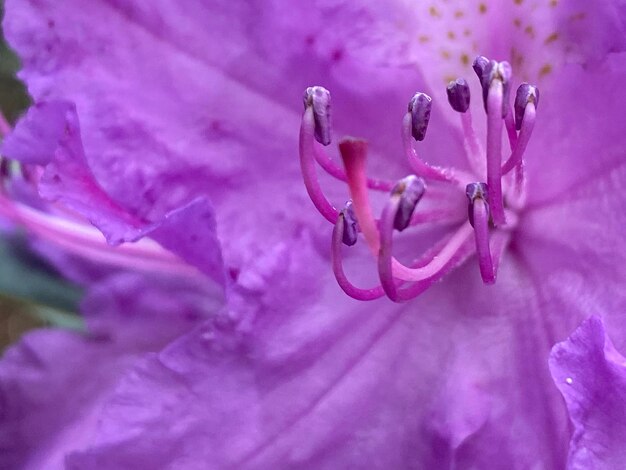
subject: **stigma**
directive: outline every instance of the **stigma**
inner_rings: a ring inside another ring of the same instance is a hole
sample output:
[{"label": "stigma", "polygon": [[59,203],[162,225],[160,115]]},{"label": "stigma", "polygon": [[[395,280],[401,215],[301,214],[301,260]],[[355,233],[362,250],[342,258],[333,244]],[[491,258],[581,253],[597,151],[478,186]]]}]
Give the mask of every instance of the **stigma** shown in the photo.
[{"label": "stigma", "polygon": [[[499,62],[480,56],[474,60],[472,67],[478,78],[487,127],[484,144],[480,140],[473,127],[470,88],[465,78],[460,77],[450,82],[446,89],[449,105],[459,116],[468,170],[434,166],[420,155],[419,143],[426,138],[433,101],[426,93],[418,91],[409,99],[405,115],[400,120],[404,155],[413,173],[401,177],[397,182],[370,178],[367,174],[368,145],[364,139],[341,138],[338,145],[343,167],[335,163],[325,150],[332,143],[331,112],[331,96],[329,90],[316,86],[307,88],[304,95],[304,112],[301,125],[299,146],[301,169],[305,186],[314,206],[332,226],[331,247],[332,269],[339,285],[346,294],[358,300],[372,300],[385,296],[396,302],[406,301],[420,295],[433,284],[462,264],[475,258],[481,279],[486,285],[495,284],[501,259],[518,219],[516,212],[525,205],[526,177],[524,170],[524,154],[533,132],[540,90],[527,82],[520,85],[511,104],[513,70],[508,62]],[[435,225],[447,227],[447,233],[430,248],[416,255],[410,264],[403,263],[393,255],[393,239],[396,232],[405,231],[409,234],[413,226]],[[361,237],[376,261],[380,284],[367,288],[358,287],[349,280],[343,268],[343,250],[356,244]],[[347,186],[346,202],[339,211],[326,197],[317,177],[317,165]],[[370,200],[373,192],[383,193],[383,209],[377,218]],[[468,209],[457,210],[454,204],[461,199],[447,196],[454,193],[465,194]],[[420,210],[421,199],[430,199],[429,210]],[[503,151],[503,133],[508,140],[510,152]]]}]

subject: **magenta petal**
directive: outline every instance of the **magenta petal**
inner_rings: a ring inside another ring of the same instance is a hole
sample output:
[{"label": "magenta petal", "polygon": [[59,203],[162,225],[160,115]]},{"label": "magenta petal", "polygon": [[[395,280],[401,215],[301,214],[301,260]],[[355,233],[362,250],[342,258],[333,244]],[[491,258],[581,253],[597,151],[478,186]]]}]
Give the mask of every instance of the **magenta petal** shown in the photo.
[{"label": "magenta petal", "polygon": [[602,320],[598,317],[592,317],[580,325],[578,329],[566,340],[556,345],[552,350],[549,363],[553,379],[564,397],[574,429],[570,444],[568,468],[573,470],[602,469],[622,469],[626,460],[626,360],[615,348],[606,334]]}]

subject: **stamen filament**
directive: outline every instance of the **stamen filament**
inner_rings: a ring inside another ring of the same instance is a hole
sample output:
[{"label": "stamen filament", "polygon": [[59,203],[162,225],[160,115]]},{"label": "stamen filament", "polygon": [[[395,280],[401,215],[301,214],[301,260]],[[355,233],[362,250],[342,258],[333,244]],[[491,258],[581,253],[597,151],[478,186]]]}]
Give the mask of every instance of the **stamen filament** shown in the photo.
[{"label": "stamen filament", "polygon": [[[401,263],[391,256],[393,225],[391,223],[391,228],[383,222],[386,216],[391,217],[395,214],[394,209],[397,205],[393,196],[386,205],[381,218],[381,239],[379,252],[379,263],[384,263],[388,262],[387,257],[393,264],[393,276],[401,280],[408,281],[418,281],[426,279],[434,275],[450,260],[457,250],[471,237],[473,230],[469,222],[465,222],[454,234],[448,242],[431,262],[425,266],[418,268],[409,267]],[[386,245],[383,249],[383,238]],[[384,261],[380,261],[380,258],[384,258]]]},{"label": "stamen filament", "polygon": [[515,125],[514,117],[510,106],[508,106],[508,111],[505,117],[505,125],[509,142],[509,144],[511,151],[517,146],[518,136]]},{"label": "stamen filament", "polygon": [[330,222],[334,224],[336,221],[339,213],[335,207],[329,202],[323,193],[318,181],[315,166],[315,140],[314,138],[315,126],[313,110],[312,106],[307,106],[304,112],[300,129],[299,146],[300,161],[302,174],[305,186],[311,200],[319,212]]},{"label": "stamen filament", "polygon": [[461,184],[458,178],[452,172],[432,166],[423,161],[417,154],[413,146],[412,127],[412,117],[410,112],[407,112],[403,118],[402,129],[402,137],[405,155],[413,171],[416,175],[426,179],[443,182],[448,182],[457,184]]},{"label": "stamen filament", "polygon": [[420,212],[415,212],[412,217],[410,222],[410,226],[420,225],[426,223],[447,223],[449,224],[457,222],[461,220],[459,211],[440,209],[435,209],[430,211]]},{"label": "stamen filament", "polygon": [[[436,282],[453,269],[461,264],[473,254],[475,248],[468,238],[466,241],[454,254],[437,273],[437,275],[421,281],[416,282],[405,288],[396,290],[396,295],[392,300],[396,302],[402,302],[410,300],[422,294]],[[430,250],[422,256],[415,266],[424,266],[433,260],[436,255],[446,246],[455,235],[455,233],[449,238],[439,242]]]},{"label": "stamen filament", "polygon": [[144,239],[132,244],[126,244],[115,247],[108,245],[102,238],[102,234],[96,229],[85,225],[44,213],[8,199],[4,195],[0,195],[0,214],[12,221],[21,225],[30,233],[40,238],[58,246],[71,253],[115,267],[152,272],[164,272],[191,277],[203,276],[197,269],[187,264],[152,240]]},{"label": "stamen filament", "polygon": [[481,276],[485,284],[493,284],[495,280],[494,268],[489,243],[489,211],[484,200],[480,198],[476,198],[472,204],[475,240]]},{"label": "stamen filament", "polygon": [[534,127],[536,115],[536,110],[534,102],[528,102],[525,109],[518,141],[511,155],[502,167],[502,175],[506,175],[508,173],[514,168],[521,164],[525,150],[530,140]]},{"label": "stamen filament", "polygon": [[503,85],[500,80],[494,79],[490,84],[487,101],[487,183],[489,187],[489,197],[488,201],[493,221],[496,226],[504,225],[506,221],[504,212],[503,201],[501,176],[502,154],[502,113]]},{"label": "stamen filament", "polygon": [[[319,165],[331,176],[341,181],[346,182],[347,178],[344,170],[335,163],[326,153],[321,145],[315,145],[315,158]],[[367,178],[367,187],[373,190],[388,192],[393,188],[395,183],[378,179],[371,178]]]},{"label": "stamen filament", "polygon": [[392,268],[392,238],[394,227],[394,220],[400,204],[401,197],[395,194],[391,196],[382,213],[380,221],[380,238],[381,242],[378,259],[378,271],[382,287],[389,298],[393,300],[397,298],[396,281],[394,278]]},{"label": "stamen filament", "polygon": [[332,234],[331,253],[331,259],[333,272],[340,287],[347,295],[357,300],[361,300],[366,301],[378,299],[384,295],[384,289],[380,286],[368,289],[362,289],[357,287],[349,281],[343,269],[341,252],[344,227],[343,214],[340,213],[334,226]]},{"label": "stamen filament", "polygon": [[469,222],[464,223],[449,239],[442,243],[421,258],[422,262],[411,268],[403,267],[416,275],[411,279],[407,279],[415,282],[405,289],[399,290],[396,279],[392,270],[392,239],[394,227],[394,218],[400,202],[400,197],[393,194],[384,209],[381,218],[381,245],[378,260],[378,269],[382,287],[389,298],[395,302],[408,300],[419,295],[427,289],[431,284],[444,275],[451,266],[471,253],[471,249],[463,248],[468,246],[467,242],[471,235],[472,229]]},{"label": "stamen filament", "polygon": [[494,283],[498,273],[500,263],[502,256],[511,236],[511,234],[506,231],[496,230],[491,238],[491,249],[493,264],[493,269]]},{"label": "stamen filament", "polygon": [[464,113],[459,113],[461,120],[467,156],[471,168],[477,175],[482,176],[486,174],[486,167],[483,155],[483,150],[473,127],[472,118],[470,108]]}]

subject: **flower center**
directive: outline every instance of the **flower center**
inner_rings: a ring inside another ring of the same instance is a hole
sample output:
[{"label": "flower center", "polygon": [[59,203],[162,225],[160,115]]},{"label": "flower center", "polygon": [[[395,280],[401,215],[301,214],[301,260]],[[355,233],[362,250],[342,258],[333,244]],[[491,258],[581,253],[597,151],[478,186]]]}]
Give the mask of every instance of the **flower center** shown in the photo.
[{"label": "flower center", "polygon": [[[302,174],[307,191],[315,207],[333,226],[331,251],[333,271],[340,287],[351,297],[361,300],[371,300],[387,295],[392,301],[405,301],[419,295],[446,274],[475,254],[482,280],[487,284],[495,283],[500,260],[517,220],[516,212],[524,205],[526,197],[526,180],[524,170],[524,153],[533,131],[540,91],[534,86],[524,83],[518,88],[512,107],[509,102],[512,71],[508,62],[497,62],[478,56],[472,66],[480,81],[487,122],[486,144],[484,151],[474,130],[470,110],[470,90],[466,81],[460,78],[449,83],[447,90],[449,104],[459,115],[470,172],[433,166],[421,159],[413,145],[425,139],[431,113],[432,99],[424,93],[417,92],[410,101],[402,123],[402,136],[405,156],[414,174],[394,183],[366,177],[367,144],[363,139],[345,138],[338,143],[344,168],[338,167],[322,148],[331,144],[331,101],[329,91],[321,87],[309,87],[305,92],[299,147]],[[445,222],[454,227],[445,237],[407,266],[392,256],[393,233],[416,225]],[[344,272],[341,252],[342,244],[353,246],[361,233],[377,262],[380,285],[367,289],[359,288],[350,282]],[[332,176],[347,183],[351,199],[340,212],[328,201],[317,180],[316,163]],[[465,192],[468,202],[467,220],[459,220],[455,208],[446,206],[448,192]],[[389,196],[379,219],[375,219],[369,199],[369,190],[389,192]],[[414,210],[424,195],[444,205],[434,210],[424,211]],[[511,153],[503,163],[502,136],[505,128]]]}]

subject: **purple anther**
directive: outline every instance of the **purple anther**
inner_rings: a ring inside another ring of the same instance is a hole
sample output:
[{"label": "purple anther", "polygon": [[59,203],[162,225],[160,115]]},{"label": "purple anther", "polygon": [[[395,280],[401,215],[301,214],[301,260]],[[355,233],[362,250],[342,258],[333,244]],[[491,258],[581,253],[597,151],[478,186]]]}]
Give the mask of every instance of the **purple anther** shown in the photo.
[{"label": "purple anther", "polygon": [[412,136],[416,141],[420,141],[424,140],[430,117],[432,104],[432,100],[430,96],[426,95],[425,93],[417,92],[410,101],[408,106],[408,110],[411,114],[411,122]]},{"label": "purple anther", "polygon": [[414,175],[410,175],[400,180],[392,190],[392,195],[400,195],[400,201],[394,220],[394,228],[400,232],[409,226],[413,213],[417,204],[425,193],[426,187],[424,180]]},{"label": "purple anther", "polygon": [[465,79],[459,78],[449,82],[446,90],[449,103],[454,110],[461,113],[465,113],[468,109],[470,104],[470,91],[469,86]]},{"label": "purple anther", "polygon": [[314,86],[306,88],[303,99],[305,108],[312,106],[314,117],[315,129],[314,134],[317,141],[323,145],[328,146],[331,142],[331,119],[330,92],[326,89],[320,86]]},{"label": "purple anther", "polygon": [[474,60],[472,67],[476,74],[482,86],[483,84],[483,78],[485,69],[490,63],[489,59],[483,56],[477,56]]},{"label": "purple anther", "polygon": [[356,216],[354,210],[352,206],[352,202],[351,200],[346,203],[345,208],[341,211],[341,215],[343,218],[343,230],[342,241],[345,245],[349,246],[353,246],[357,242],[358,234],[358,225]]},{"label": "purple anther", "polygon": [[[487,205],[488,195],[488,187],[486,183],[478,182],[474,182],[476,183],[471,183],[466,186],[466,195],[468,199],[468,218],[471,225],[474,226],[473,206],[475,199],[482,199]],[[488,210],[488,204],[487,207]]]},{"label": "purple anther", "polygon": [[485,111],[487,111],[487,99],[490,87],[493,80],[501,80],[503,89],[502,110],[502,117],[506,116],[509,108],[510,85],[512,74],[512,69],[509,63],[505,61],[499,62],[491,60],[484,68],[481,82]]},{"label": "purple anther", "polygon": [[527,83],[522,83],[517,90],[514,106],[515,112],[515,126],[517,130],[521,129],[526,106],[529,103],[533,103],[536,109],[538,105],[539,97],[539,89],[536,87]]}]

